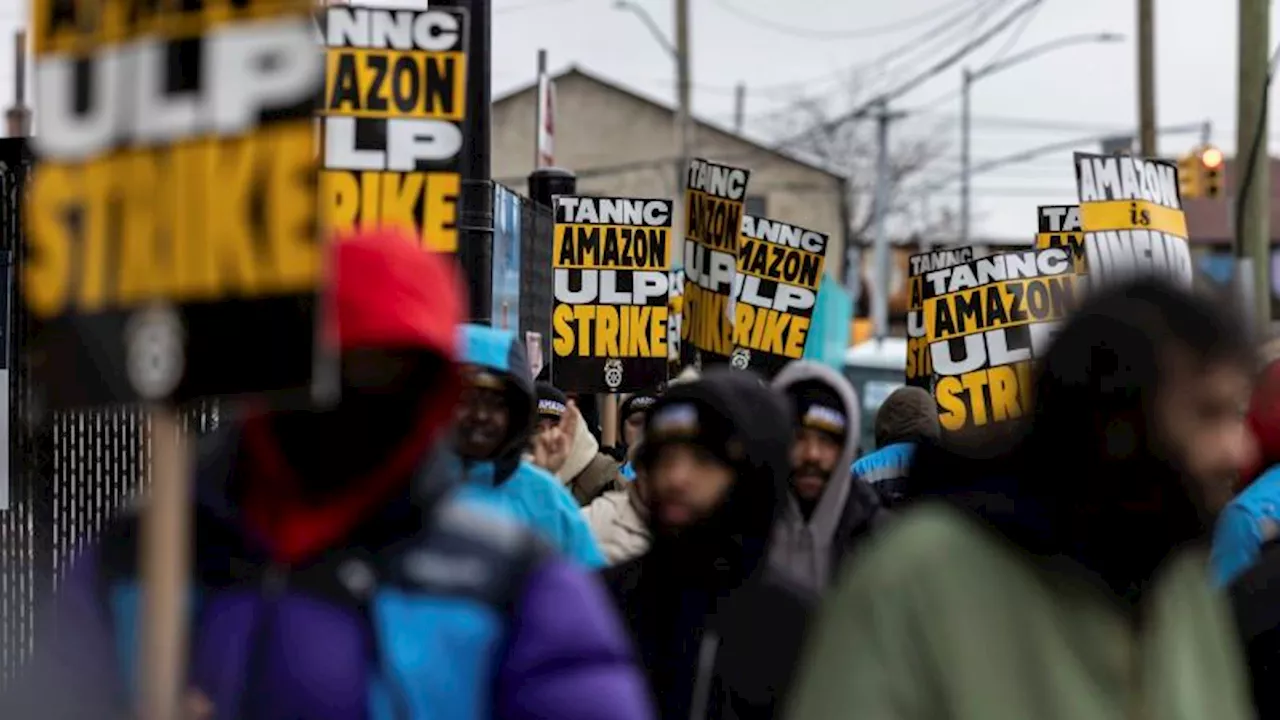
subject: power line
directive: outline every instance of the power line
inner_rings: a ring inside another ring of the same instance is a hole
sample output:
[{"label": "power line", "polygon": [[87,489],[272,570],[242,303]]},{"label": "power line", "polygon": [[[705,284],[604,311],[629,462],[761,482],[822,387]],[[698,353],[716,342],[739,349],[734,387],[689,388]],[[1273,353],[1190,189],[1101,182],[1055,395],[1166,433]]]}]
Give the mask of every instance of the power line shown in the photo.
[{"label": "power line", "polygon": [[815,130],[828,133],[849,121],[864,118],[876,106],[893,100],[909,92],[952,66],[969,54],[1009,27],[1017,18],[1041,4],[1044,0],[1027,0],[994,26],[926,70],[890,91],[877,96],[850,111],[786,140],[775,147],[785,148],[811,137]]},{"label": "power line", "polygon": [[992,65],[1001,61],[1016,44],[1033,20],[1040,8],[1039,5],[1024,16],[1023,21],[1010,35],[1006,42],[997,52],[987,64]]},{"label": "power line", "polygon": [[938,12],[952,3],[945,2],[917,15],[879,26],[839,30],[826,30],[786,25],[754,14],[732,5],[726,0],[715,0],[717,5],[730,14],[745,22],[779,34],[807,39],[826,40],[866,38],[896,33],[934,18]]}]

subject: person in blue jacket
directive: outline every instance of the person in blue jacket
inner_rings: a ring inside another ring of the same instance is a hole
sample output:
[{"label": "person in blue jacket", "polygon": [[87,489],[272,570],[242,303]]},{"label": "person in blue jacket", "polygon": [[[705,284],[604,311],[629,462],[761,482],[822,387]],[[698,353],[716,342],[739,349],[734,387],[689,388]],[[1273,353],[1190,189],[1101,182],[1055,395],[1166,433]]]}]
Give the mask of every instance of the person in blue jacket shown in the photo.
[{"label": "person in blue jacket", "polygon": [[1246,416],[1257,448],[1253,467],[1245,468],[1241,478],[1248,485],[1227,503],[1217,518],[1210,560],[1212,578],[1219,587],[1226,587],[1254,565],[1264,544],[1280,538],[1280,361],[1273,361],[1263,371],[1255,386]]},{"label": "person in blue jacket", "polygon": [[877,412],[875,420],[875,439],[877,450],[859,459],[850,467],[854,480],[868,483],[876,492],[883,506],[889,508],[901,505],[911,496],[911,489],[906,485],[917,442],[937,440],[941,432],[936,403],[930,393],[918,387],[906,386],[897,389],[886,398]]},{"label": "person in blue jacket", "polygon": [[604,567],[605,560],[576,502],[557,478],[522,458],[538,419],[535,386],[523,349],[513,332],[479,325],[463,325],[461,339],[465,386],[456,421],[455,450],[462,460],[467,475],[463,495],[494,508],[533,529],[565,555],[589,567]]}]

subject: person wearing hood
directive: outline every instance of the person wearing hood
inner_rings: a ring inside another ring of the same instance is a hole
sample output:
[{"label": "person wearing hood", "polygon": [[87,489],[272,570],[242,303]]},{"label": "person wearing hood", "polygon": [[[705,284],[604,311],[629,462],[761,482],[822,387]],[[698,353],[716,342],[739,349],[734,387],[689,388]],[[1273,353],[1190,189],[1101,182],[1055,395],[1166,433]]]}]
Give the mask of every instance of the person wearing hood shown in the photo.
[{"label": "person wearing hood", "polygon": [[1211,558],[1212,579],[1221,587],[1227,586],[1254,563],[1263,544],[1280,536],[1280,359],[1267,364],[1258,380],[1247,410],[1247,421],[1257,443],[1258,451],[1251,466],[1242,475],[1244,489],[1228,502],[1217,520]]},{"label": "person wearing hood", "polygon": [[823,592],[833,578],[847,552],[868,535],[881,516],[880,501],[869,485],[853,478],[848,470],[858,447],[860,407],[854,389],[841,374],[820,363],[800,359],[787,365],[775,378],[772,386],[791,401],[796,432],[790,451],[790,490],[778,522],[775,526],[770,558],[774,569],[816,593]]},{"label": "person wearing hood", "polygon": [[[452,496],[457,465],[438,452],[460,391],[456,329],[464,306],[461,282],[447,257],[424,252],[408,234],[388,230],[336,240],[332,245],[337,349],[341,350],[341,400],[332,408],[258,409],[203,440],[196,460],[188,705],[202,718],[306,718],[334,720],[458,718],[647,718],[651,712],[644,684],[609,598],[595,577],[560,557],[526,531]],[[55,634],[37,643],[33,671],[2,713],[6,719],[77,720],[130,716],[143,611],[137,558],[138,518],[131,513],[113,523],[76,563],[54,599]],[[477,568],[465,577],[449,568]]]},{"label": "person wearing hood", "polygon": [[922,388],[904,385],[891,393],[880,406],[875,417],[875,433],[876,451],[859,458],[852,466],[852,473],[855,479],[869,484],[876,492],[884,506],[891,508],[903,504],[910,495],[906,482],[917,443],[938,441],[941,432],[937,404],[932,394]]},{"label": "person wearing hood", "polygon": [[1094,292],[1062,326],[1039,364],[1028,426],[1001,431],[1016,444],[1010,451],[953,441],[919,446],[910,479],[933,495],[913,503],[844,572],[813,635],[790,717],[810,719],[837,718],[996,720],[1023,718],[1066,720],[1141,716],[1169,720],[1233,720],[1253,717],[1239,643],[1225,598],[1206,582],[1210,486],[1245,462],[1252,448],[1240,411],[1248,397],[1251,363],[1244,329],[1210,301],[1150,279]]},{"label": "person wearing hood", "polygon": [[656,391],[645,390],[632,394],[621,404],[618,415],[620,427],[619,437],[621,438],[625,461],[618,470],[625,480],[632,481],[636,478],[632,456],[633,450],[642,438],[645,418],[647,412],[657,400],[660,394]]},{"label": "person wearing hood", "polygon": [[539,406],[539,432],[561,426],[569,443],[566,453],[555,461],[557,467],[542,468],[554,474],[569,491],[580,506],[585,506],[608,491],[621,489],[623,481],[620,475],[618,462],[601,452],[598,441],[588,428],[575,403],[571,407],[566,394],[549,383],[542,382],[537,387]]},{"label": "person wearing hood", "polygon": [[461,493],[470,499],[479,501],[530,527],[561,552],[587,566],[600,567],[606,563],[572,495],[556,477],[523,457],[539,419],[534,384],[524,353],[524,344],[510,331],[468,323],[462,330],[464,388],[455,426],[455,450],[462,460],[467,482]]},{"label": "person wearing hood", "polygon": [[647,672],[662,720],[732,720],[776,717],[781,711],[804,637],[812,595],[770,572],[767,560],[771,529],[786,498],[791,429],[785,400],[748,372],[718,367],[694,382],[673,387],[652,407],[645,424],[645,438],[636,459],[638,473],[648,486],[648,509],[654,544],[645,554],[604,572],[627,621]]}]

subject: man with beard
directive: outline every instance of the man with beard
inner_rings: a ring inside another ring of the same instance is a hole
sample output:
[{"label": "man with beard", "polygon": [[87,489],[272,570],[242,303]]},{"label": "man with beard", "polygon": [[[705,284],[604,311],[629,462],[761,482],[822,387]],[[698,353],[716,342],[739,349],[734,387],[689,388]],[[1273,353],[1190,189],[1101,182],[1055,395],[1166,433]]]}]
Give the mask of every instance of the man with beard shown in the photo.
[{"label": "man with beard", "polygon": [[774,532],[770,558],[774,569],[818,594],[829,585],[847,551],[868,534],[882,512],[875,492],[865,483],[851,477],[849,469],[858,447],[860,407],[854,389],[841,374],[817,362],[801,360],[788,364],[774,380],[773,387],[791,400],[795,421],[795,435],[790,454],[791,476],[790,491]]},{"label": "man with beard", "polygon": [[645,666],[663,720],[772,718],[780,713],[806,627],[810,596],[769,573],[767,559],[771,528],[786,497],[791,430],[786,402],[749,372],[717,368],[693,383],[674,386],[650,409],[636,463],[646,485],[653,544],[646,554],[606,571],[606,577],[627,620]]},{"label": "man with beard", "polygon": [[513,332],[479,325],[464,325],[462,334],[464,386],[456,420],[455,449],[462,459],[467,481],[462,494],[528,526],[566,555],[589,567],[601,567],[606,563],[573,497],[557,478],[522,457],[538,421],[535,387],[524,353],[524,343],[518,341]]},{"label": "man with beard", "polygon": [[912,487],[932,487],[937,496],[914,504],[842,575],[805,667],[791,716],[808,719],[839,718],[990,720],[1033,718],[1044,720],[1144,717],[1178,720],[1229,720],[1252,717],[1240,650],[1225,602],[1207,583],[1208,489],[1248,460],[1252,449],[1241,411],[1248,398],[1251,360],[1244,329],[1208,301],[1150,279],[1095,293],[1061,329],[1038,368],[1032,422],[1011,454],[990,458],[990,446],[958,455],[921,445],[912,470]]},{"label": "man with beard", "polygon": [[[341,357],[342,400],[332,409],[259,410],[205,440],[196,467],[191,592],[189,694],[193,717],[317,720],[547,718],[612,718],[642,720],[650,715],[644,686],[608,597],[593,577],[545,547],[528,532],[450,497],[459,479],[450,463],[432,462],[459,397],[456,326],[463,307],[461,283],[446,256],[425,253],[409,235],[391,231],[334,240],[336,333]],[[137,551],[138,519],[131,515],[111,524],[64,581],[53,609],[57,633],[36,644],[35,670],[24,696],[0,711],[5,720],[91,720],[131,716],[142,609]]]}]

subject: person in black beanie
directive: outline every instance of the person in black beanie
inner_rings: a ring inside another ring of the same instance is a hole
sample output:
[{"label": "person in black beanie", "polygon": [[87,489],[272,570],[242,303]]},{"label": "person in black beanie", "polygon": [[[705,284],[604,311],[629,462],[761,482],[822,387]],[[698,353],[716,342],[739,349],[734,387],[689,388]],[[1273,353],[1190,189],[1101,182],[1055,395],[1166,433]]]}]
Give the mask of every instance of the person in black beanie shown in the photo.
[{"label": "person in black beanie", "polygon": [[774,574],[767,563],[771,530],[787,495],[792,428],[786,400],[747,371],[716,368],[693,383],[674,386],[652,406],[645,421],[644,438],[636,457],[637,469],[647,485],[646,499],[653,544],[646,554],[603,571],[639,649],[662,720],[774,718],[781,712],[805,634],[813,595]]},{"label": "person in black beanie", "polygon": [[644,390],[631,395],[621,404],[618,416],[620,426],[619,431],[621,456],[624,461],[619,470],[620,474],[628,481],[635,481],[635,472],[633,462],[630,456],[631,449],[635,447],[643,437],[644,422],[648,411],[658,400],[660,393],[655,390]]},{"label": "person in black beanie", "polygon": [[860,406],[855,390],[842,374],[820,363],[800,359],[787,365],[774,380],[774,387],[791,400],[796,424],[790,457],[791,479],[787,502],[775,530],[770,560],[775,569],[816,592],[822,592],[831,583],[849,551],[868,536],[883,516],[880,501],[871,486],[852,477],[849,468],[858,449],[860,433]]},{"label": "person in black beanie", "polygon": [[576,404],[562,391],[549,383],[539,382],[537,386],[538,404],[538,437],[534,442],[545,441],[549,433],[555,431],[557,436],[554,444],[559,445],[558,449],[535,454],[534,461],[557,477],[572,494],[580,507],[584,507],[607,492],[623,488],[623,482],[617,461],[600,451],[599,443],[589,429]]}]

